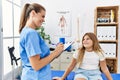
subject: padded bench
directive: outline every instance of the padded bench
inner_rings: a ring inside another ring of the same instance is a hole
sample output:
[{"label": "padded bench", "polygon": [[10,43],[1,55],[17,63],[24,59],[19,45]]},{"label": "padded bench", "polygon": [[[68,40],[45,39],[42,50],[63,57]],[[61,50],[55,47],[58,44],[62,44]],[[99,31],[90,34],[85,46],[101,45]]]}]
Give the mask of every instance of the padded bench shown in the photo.
[{"label": "padded bench", "polygon": [[[52,70],[52,77],[57,77],[55,76],[60,77],[63,75],[64,71],[54,70]],[[74,80],[74,77],[75,73],[73,72],[71,72],[66,78],[65,80]],[[114,80],[120,80],[120,74],[112,73],[111,74],[111,75],[113,79]],[[102,74],[102,76],[103,80],[107,80],[104,74]]]}]

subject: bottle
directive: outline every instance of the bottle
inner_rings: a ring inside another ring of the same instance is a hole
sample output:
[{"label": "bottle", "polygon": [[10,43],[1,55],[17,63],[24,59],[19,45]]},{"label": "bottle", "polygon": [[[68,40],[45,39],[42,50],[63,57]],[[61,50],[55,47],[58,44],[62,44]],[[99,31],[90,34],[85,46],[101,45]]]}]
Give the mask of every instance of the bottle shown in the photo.
[{"label": "bottle", "polygon": [[110,18],[111,22],[114,22],[114,11],[112,9],[111,12]]}]

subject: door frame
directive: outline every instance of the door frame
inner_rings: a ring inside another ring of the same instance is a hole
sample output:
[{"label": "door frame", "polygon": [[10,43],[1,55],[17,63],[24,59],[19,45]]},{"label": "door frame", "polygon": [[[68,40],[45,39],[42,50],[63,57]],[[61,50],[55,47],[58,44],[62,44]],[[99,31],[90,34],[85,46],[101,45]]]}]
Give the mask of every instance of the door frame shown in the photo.
[{"label": "door frame", "polygon": [[3,69],[4,71],[3,67],[4,69],[3,64],[3,31],[2,18],[2,0],[0,0],[0,17],[1,15],[0,22],[0,65],[1,63],[0,71],[0,80],[3,80]]}]

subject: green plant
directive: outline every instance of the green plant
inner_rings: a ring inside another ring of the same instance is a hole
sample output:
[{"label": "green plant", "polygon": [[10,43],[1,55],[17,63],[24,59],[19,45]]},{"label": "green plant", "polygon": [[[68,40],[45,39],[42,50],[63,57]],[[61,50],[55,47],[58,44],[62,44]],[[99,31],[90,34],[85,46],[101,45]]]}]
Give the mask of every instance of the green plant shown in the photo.
[{"label": "green plant", "polygon": [[45,41],[48,40],[48,43],[51,44],[50,35],[46,34],[44,30],[45,30],[43,26],[41,26],[41,27],[36,29],[39,33],[40,35]]}]

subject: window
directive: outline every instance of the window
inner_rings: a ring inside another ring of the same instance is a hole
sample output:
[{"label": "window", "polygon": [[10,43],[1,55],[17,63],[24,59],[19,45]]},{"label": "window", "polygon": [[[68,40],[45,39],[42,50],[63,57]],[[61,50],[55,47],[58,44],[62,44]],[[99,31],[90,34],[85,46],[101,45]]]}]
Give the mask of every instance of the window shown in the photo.
[{"label": "window", "polygon": [[[13,68],[14,69],[18,67],[16,65],[12,66],[11,63],[10,54],[9,56],[8,46],[10,47],[14,46],[15,48],[14,53],[16,57],[20,57],[19,52],[19,32],[18,34],[20,15],[20,1],[22,0],[2,0],[2,6],[3,22],[3,51],[4,61],[3,59],[4,63],[4,74],[3,74],[4,76],[11,72]],[[12,73],[11,75],[13,75]]]}]

